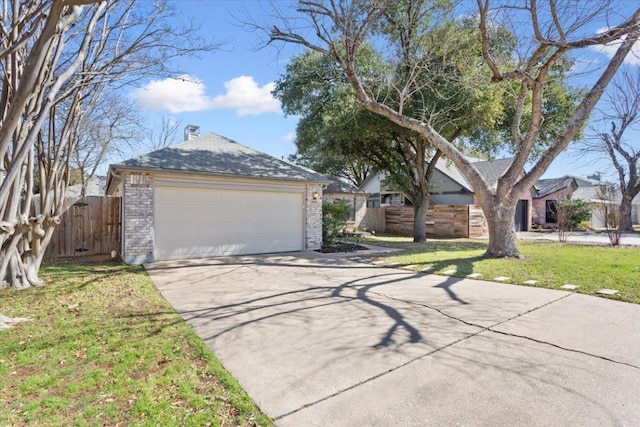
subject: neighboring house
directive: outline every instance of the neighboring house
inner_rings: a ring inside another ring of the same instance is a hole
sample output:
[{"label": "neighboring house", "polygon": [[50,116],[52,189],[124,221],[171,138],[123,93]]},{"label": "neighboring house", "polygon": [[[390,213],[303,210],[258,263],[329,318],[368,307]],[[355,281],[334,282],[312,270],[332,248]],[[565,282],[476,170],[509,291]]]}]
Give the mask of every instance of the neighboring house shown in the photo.
[{"label": "neighboring house", "polygon": [[[85,192],[85,196],[101,196],[105,195],[105,193],[107,178],[102,176],[95,176],[90,178],[87,184]],[[80,198],[82,187],[81,183],[67,187],[66,197]]]},{"label": "neighboring house", "polygon": [[[603,184],[596,180],[592,180],[571,176],[565,176],[560,178],[544,179],[538,180],[534,187],[533,203],[534,211],[534,224],[538,224],[544,228],[556,228],[557,205],[559,201],[571,198],[583,200],[589,203],[591,212],[590,227],[595,229],[606,227],[606,218],[608,213],[619,208],[620,200],[620,194],[615,195],[614,200],[603,200],[600,195],[600,189]],[[640,223],[639,213],[640,195],[634,199],[632,206],[632,223]]]},{"label": "neighboring house", "polygon": [[322,243],[322,187],[329,184],[326,177],[305,168],[293,165],[213,133],[202,136],[196,135],[197,128],[189,126],[185,134],[185,142],[110,166],[106,194],[122,196],[122,258],[128,263],[140,263],[160,260],[216,256],[310,250],[319,248]]},{"label": "neighboring house", "polygon": [[538,180],[534,186],[533,203],[533,223],[545,228],[555,228],[557,223],[557,206],[559,201],[571,198],[573,194],[579,186],[577,181],[574,177],[566,176],[561,178],[543,179]]},{"label": "neighboring house", "polygon": [[[457,168],[450,161],[440,158],[436,164],[436,168],[430,184],[430,202],[434,205],[477,205],[474,190]],[[370,195],[366,203],[368,207],[411,205],[410,197],[394,189],[387,184],[383,173],[378,173],[367,178],[359,188]],[[506,171],[512,162],[513,158],[498,159],[489,161],[473,158],[469,158],[490,186],[494,187],[499,179]],[[531,222],[531,195],[528,190],[521,198],[518,203],[515,217],[516,229],[520,231],[527,231]]]},{"label": "neighboring house", "polygon": [[592,185],[579,187],[573,192],[571,198],[583,200],[589,203],[591,214],[590,223],[590,227],[594,229],[602,228],[606,228],[606,219],[610,210],[613,209],[618,209],[619,203],[619,199],[614,201],[606,201],[601,199],[600,190],[600,185]]},{"label": "neighboring house", "polygon": [[[581,186],[573,193],[572,198],[584,200],[590,204],[591,213],[590,226],[595,229],[600,228],[606,228],[606,219],[609,213],[613,210],[619,210],[622,195],[618,192],[613,196],[613,200],[603,200],[600,190],[602,184],[595,184],[590,187],[586,186]],[[634,225],[640,223],[640,194],[633,199],[632,204],[631,220]]]},{"label": "neighboring house", "polygon": [[349,183],[346,183],[336,178],[330,178],[331,182],[323,191],[323,200],[327,202],[334,202],[345,201],[350,207],[348,225],[360,228],[365,217],[366,213],[367,193],[360,190],[355,186]]},{"label": "neighboring house", "polygon": [[[466,205],[473,204],[473,191],[465,179],[451,163],[443,159],[439,159],[436,165],[436,169],[432,178],[430,186],[431,201],[433,204]],[[394,188],[387,181],[385,173],[378,173],[369,176],[360,186],[360,190],[370,194],[367,201],[367,207],[395,206],[408,205],[412,204],[410,198],[406,195]]]},{"label": "neighboring house", "polygon": [[[107,178],[102,176],[94,176],[88,181],[86,189],[85,196],[95,196],[97,197],[105,195],[105,191]],[[73,205],[79,201],[82,190],[82,184],[77,184],[70,186],[66,189],[64,205],[63,206],[63,212],[65,212]],[[40,194],[38,193],[34,195],[36,200],[39,200]],[[35,208],[39,211],[39,206]]]}]

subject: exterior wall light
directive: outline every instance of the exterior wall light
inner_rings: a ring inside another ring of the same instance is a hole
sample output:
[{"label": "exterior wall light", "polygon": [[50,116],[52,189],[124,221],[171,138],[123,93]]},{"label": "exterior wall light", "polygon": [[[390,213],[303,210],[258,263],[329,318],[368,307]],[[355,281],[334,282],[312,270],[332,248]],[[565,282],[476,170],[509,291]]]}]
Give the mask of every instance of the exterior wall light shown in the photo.
[{"label": "exterior wall light", "polygon": [[319,193],[315,191],[312,194],[312,199],[315,201],[317,201],[319,197]]}]

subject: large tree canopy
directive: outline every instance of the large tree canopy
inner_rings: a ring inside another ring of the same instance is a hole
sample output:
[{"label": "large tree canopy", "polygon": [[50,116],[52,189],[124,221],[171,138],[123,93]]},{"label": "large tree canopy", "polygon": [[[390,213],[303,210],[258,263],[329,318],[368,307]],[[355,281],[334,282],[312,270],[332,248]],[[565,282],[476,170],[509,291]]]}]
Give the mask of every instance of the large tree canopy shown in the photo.
[{"label": "large tree canopy", "polygon": [[[542,1],[476,0],[477,9],[470,15],[479,30],[480,55],[467,58],[468,66],[484,76],[482,80],[469,82],[469,87],[483,92],[483,87],[496,86],[512,97],[508,128],[515,159],[494,188],[489,185],[444,128],[437,128],[435,120],[448,112],[431,98],[413,96],[428,87],[439,101],[452,96],[431,79],[423,77],[434,64],[431,54],[437,46],[455,44],[457,37],[433,40],[430,36],[450,20],[442,18],[463,10],[441,9],[448,2],[419,0],[344,0],[314,1],[300,0],[295,3],[299,16],[284,19],[270,30],[270,40],[299,44],[332,57],[344,73],[360,105],[421,136],[453,162],[473,187],[488,222],[490,237],[486,256],[520,257],[514,229],[514,216],[517,202],[532,186],[559,154],[577,137],[603,92],[640,36],[640,9],[625,10],[615,1],[583,2],[552,0]],[[618,42],[616,51],[605,67],[599,67],[593,84],[581,93],[574,93],[578,106],[560,102],[556,107],[568,106],[569,117],[551,128],[544,125],[556,110],[548,101],[558,78],[574,52],[594,46],[602,46]],[[369,42],[392,72],[372,78],[358,66],[358,50]],[[420,18],[418,26],[403,25],[408,21],[397,18],[415,16],[415,9],[429,10],[431,19]],[[402,49],[407,36],[414,40],[410,49]],[[538,150],[540,138],[548,138],[546,146]],[[608,24],[611,28],[600,33],[595,31]],[[532,165],[527,173],[522,172],[528,163]]]},{"label": "large tree canopy", "polygon": [[[411,10],[389,9],[381,26],[384,33],[399,34],[400,39],[398,55],[406,59],[399,64],[392,64],[367,44],[359,45],[356,57],[359,74],[369,81],[378,96],[412,114],[420,114],[450,140],[463,145],[465,140],[480,133],[490,135],[503,121],[502,88],[490,85],[480,79],[481,46],[477,29],[469,19],[456,19],[440,8],[417,7]],[[296,142],[300,157],[317,156],[316,165],[335,167],[339,165],[371,165],[373,170],[386,172],[389,183],[409,196],[414,207],[414,241],[424,241],[426,237],[426,211],[429,205],[430,181],[441,153],[422,136],[362,107],[359,103],[345,73],[333,57],[322,52],[310,51],[293,59],[273,93],[282,101],[285,112],[302,116],[298,126]],[[389,87],[411,86],[411,92],[399,93]],[[414,34],[427,31],[429,44]],[[427,24],[436,17],[441,24],[431,29]],[[478,58],[475,63],[468,58]],[[497,141],[498,137],[486,140]]]}]

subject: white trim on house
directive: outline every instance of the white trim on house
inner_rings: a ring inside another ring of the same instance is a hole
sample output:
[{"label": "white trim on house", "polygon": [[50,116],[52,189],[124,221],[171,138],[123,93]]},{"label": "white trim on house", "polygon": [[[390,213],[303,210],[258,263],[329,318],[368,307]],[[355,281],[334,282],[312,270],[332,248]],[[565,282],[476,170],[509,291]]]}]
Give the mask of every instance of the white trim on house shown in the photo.
[{"label": "white trim on house", "polygon": [[155,181],[156,185],[167,186],[182,186],[187,185],[194,188],[211,188],[235,190],[269,191],[282,192],[299,192],[304,193],[306,190],[306,182],[300,182],[298,183],[290,181],[274,180],[254,178],[247,178],[228,176],[213,176],[175,173],[154,173]]}]

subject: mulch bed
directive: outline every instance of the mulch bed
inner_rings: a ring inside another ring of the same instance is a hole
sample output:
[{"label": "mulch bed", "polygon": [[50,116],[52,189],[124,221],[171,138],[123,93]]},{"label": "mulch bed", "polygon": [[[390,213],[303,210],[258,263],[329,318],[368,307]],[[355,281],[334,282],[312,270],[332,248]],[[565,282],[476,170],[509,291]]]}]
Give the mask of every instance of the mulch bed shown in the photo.
[{"label": "mulch bed", "polygon": [[323,245],[321,249],[316,252],[327,253],[352,252],[364,250],[369,250],[366,247],[352,243],[338,243],[333,245]]}]

